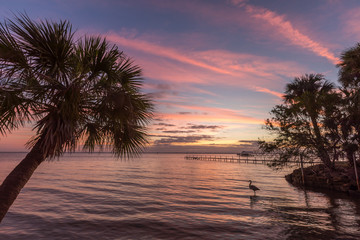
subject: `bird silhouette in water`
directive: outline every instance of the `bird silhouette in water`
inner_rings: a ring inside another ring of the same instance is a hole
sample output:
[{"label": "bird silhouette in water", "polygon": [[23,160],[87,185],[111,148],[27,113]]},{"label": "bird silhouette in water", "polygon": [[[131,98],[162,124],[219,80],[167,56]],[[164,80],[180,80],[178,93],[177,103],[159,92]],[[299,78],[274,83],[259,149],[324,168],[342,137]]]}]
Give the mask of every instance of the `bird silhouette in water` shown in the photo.
[{"label": "bird silhouette in water", "polygon": [[254,191],[254,195],[256,196],[256,191],[261,190],[259,188],[254,185],[252,185],[252,181],[250,179],[249,182],[249,189],[250,189]]}]

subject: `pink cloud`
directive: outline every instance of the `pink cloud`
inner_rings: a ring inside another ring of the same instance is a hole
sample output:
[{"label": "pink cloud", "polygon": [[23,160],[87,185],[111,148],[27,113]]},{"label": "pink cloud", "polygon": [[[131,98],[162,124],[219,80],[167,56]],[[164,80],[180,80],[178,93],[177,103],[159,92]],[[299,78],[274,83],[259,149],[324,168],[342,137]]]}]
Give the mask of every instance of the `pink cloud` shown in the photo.
[{"label": "pink cloud", "polygon": [[[259,19],[269,24],[279,33],[293,44],[299,46],[327,59],[332,63],[337,64],[339,60],[330,50],[321,43],[313,39],[294,27],[294,25],[284,17],[270,10],[248,4],[249,1],[245,0],[228,0],[232,6],[238,6],[237,11],[223,4],[205,4],[198,2],[191,1],[167,2],[155,0],[151,0],[151,3],[163,8],[175,9],[178,11],[189,13],[199,18],[205,19],[213,24],[224,26],[233,26],[235,24],[239,27],[251,29],[259,28],[258,24],[250,19],[252,18]],[[239,12],[239,10],[244,12]]]},{"label": "pink cloud", "polygon": [[146,56],[141,53],[140,54],[136,54],[134,58],[136,63],[142,66],[143,70],[144,76],[149,78],[161,80],[165,82],[170,82],[179,84],[184,83],[207,84],[206,72],[209,72],[192,66],[186,66],[182,63],[177,63],[169,61],[158,56],[154,62],[154,56]]},{"label": "pink cloud", "polygon": [[231,0],[231,3],[236,6],[244,6],[247,1],[248,0]]},{"label": "pink cloud", "polygon": [[166,84],[168,89],[165,88],[161,89],[161,83],[159,89],[159,84],[155,84],[145,83],[143,85],[145,89],[151,90],[157,92],[155,91],[171,92],[175,92],[179,89],[180,89],[184,92],[188,92],[205,95],[214,96],[219,96],[216,93],[209,91],[196,87],[195,87],[190,84],[184,84],[186,83],[178,84],[174,83]]},{"label": "pink cloud", "polygon": [[250,14],[252,17],[263,20],[275,28],[282,36],[286,38],[293,44],[309,50],[319,56],[323,57],[327,59],[334,64],[338,64],[339,60],[329,49],[325,47],[320,43],[313,40],[308,36],[302,33],[297,29],[293,25],[291,22],[286,20],[284,16],[279,15],[276,13],[267,9],[253,6],[251,5],[246,5],[245,8],[246,12]]},{"label": "pink cloud", "polygon": [[233,116],[229,117],[229,116],[210,114],[212,115],[185,115],[173,113],[164,113],[157,115],[159,116],[163,119],[166,119],[174,121],[179,120],[191,122],[214,122],[238,124],[262,124],[264,123],[264,119],[258,119],[249,117],[237,116]]},{"label": "pink cloud", "polygon": [[[213,84],[218,84],[220,79],[223,85],[244,87],[249,89],[253,89],[254,82],[260,86],[277,83],[282,84],[283,79],[281,76],[291,78],[305,71],[302,67],[295,63],[287,61],[278,61],[265,57],[241,53],[235,53],[224,50],[190,51],[183,49],[177,49],[170,47],[161,46],[143,39],[133,37],[129,38],[113,33],[105,36],[110,40],[126,49],[130,49],[135,52],[135,58],[137,63],[143,66],[145,76],[150,78],[162,80],[168,82],[180,83]],[[156,57],[156,62],[153,58]]]},{"label": "pink cloud", "polygon": [[206,69],[219,73],[225,74],[229,74],[229,72],[225,70],[218,68],[196,60],[183,54],[182,54],[175,50],[171,48],[161,46],[137,39],[129,39],[118,35],[114,33],[105,34],[107,39],[118,44],[133,48],[134,49],[143,51],[151,54],[160,56],[175,60],[180,62],[185,63]]},{"label": "pink cloud", "polygon": [[156,114],[162,118],[160,119],[166,119],[174,121],[175,120],[187,121],[206,122],[211,122],[230,123],[235,124],[233,123],[242,124],[263,124],[265,120],[252,117],[245,115],[238,111],[232,109],[222,108],[209,107],[193,105],[188,105],[173,103],[161,103],[166,104],[176,108],[186,110],[184,111],[192,112],[192,114],[188,114],[184,115],[185,114],[163,113]]},{"label": "pink cloud", "polygon": [[269,89],[261,87],[254,87],[255,90],[259,92],[262,92],[270,94],[280,98],[284,98],[283,97],[284,94],[282,93],[278,93],[280,92],[273,91]]},{"label": "pink cloud", "polygon": [[210,50],[199,52],[194,53],[197,57],[197,58],[210,64],[213,64],[220,68],[226,69],[230,72],[232,76],[237,77],[242,77],[255,76],[261,79],[275,80],[279,80],[279,75],[287,77],[291,77],[295,76],[300,73],[298,72],[305,71],[304,68],[295,63],[288,61],[278,61],[274,58],[267,57],[244,53],[237,53],[224,50],[214,50]]}]

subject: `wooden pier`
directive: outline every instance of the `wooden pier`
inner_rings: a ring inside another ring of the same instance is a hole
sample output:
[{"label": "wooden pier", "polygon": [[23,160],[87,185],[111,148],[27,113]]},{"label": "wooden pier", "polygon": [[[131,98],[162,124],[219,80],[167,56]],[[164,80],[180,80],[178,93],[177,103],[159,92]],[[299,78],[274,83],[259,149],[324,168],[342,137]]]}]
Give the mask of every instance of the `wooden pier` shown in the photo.
[{"label": "wooden pier", "polygon": [[[278,157],[277,156],[258,153],[250,156],[246,156],[236,155],[231,156],[209,155],[187,155],[186,154],[185,159],[189,160],[208,161],[228,162],[231,163],[241,163],[262,164],[267,164],[272,162],[274,158]],[[312,165],[322,163],[318,160],[312,160],[314,161],[303,163],[306,164],[310,164]],[[301,163],[298,161],[288,161],[289,164],[298,165]]]}]

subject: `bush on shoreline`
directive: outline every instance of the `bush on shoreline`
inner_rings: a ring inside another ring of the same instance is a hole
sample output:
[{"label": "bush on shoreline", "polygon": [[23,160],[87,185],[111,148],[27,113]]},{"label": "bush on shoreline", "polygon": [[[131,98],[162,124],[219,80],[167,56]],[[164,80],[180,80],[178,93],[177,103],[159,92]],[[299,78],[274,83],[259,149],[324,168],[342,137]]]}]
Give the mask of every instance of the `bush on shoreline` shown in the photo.
[{"label": "bush on shoreline", "polygon": [[[336,167],[336,171],[332,171],[327,168],[324,164],[320,164],[304,168],[305,187],[317,188],[330,190],[349,193],[349,192],[357,190],[355,175],[352,169],[348,167],[348,163],[338,163],[334,166]],[[290,183],[296,186],[303,187],[303,183],[302,179],[301,168],[295,169],[292,173],[285,176],[286,180]]]}]

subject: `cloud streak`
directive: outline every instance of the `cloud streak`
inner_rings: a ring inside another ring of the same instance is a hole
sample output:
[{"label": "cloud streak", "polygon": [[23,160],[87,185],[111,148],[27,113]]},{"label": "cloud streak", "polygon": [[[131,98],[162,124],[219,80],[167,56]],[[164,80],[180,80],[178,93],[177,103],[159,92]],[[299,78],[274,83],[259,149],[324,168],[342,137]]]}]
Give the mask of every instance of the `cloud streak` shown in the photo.
[{"label": "cloud streak", "polygon": [[197,143],[201,141],[213,141],[216,139],[212,136],[208,135],[192,135],[190,136],[160,136],[164,138],[162,138],[158,140],[155,140],[154,143],[155,145],[162,144],[179,144]]},{"label": "cloud streak", "polygon": [[[304,71],[303,67],[288,61],[278,61],[265,57],[242,53],[236,53],[224,50],[188,51],[184,49],[181,50],[152,43],[144,39],[131,37],[128,38],[115,33],[110,33],[106,35],[107,39],[121,46],[138,51],[140,55],[138,62],[144,67],[145,76],[154,79],[158,79],[166,82],[181,83],[192,83],[205,85],[218,84],[220,79],[223,79],[222,84],[229,86],[240,86],[247,89],[254,90],[253,86],[255,81],[258,86],[263,86],[267,84],[273,86],[275,82],[282,82],[284,77],[293,77]],[[158,57],[155,64],[154,56]],[[249,79],[253,79],[250,84]]]},{"label": "cloud streak", "polygon": [[190,125],[186,128],[191,129],[201,129],[201,130],[205,129],[209,129],[214,130],[223,128],[222,126],[214,125],[201,125],[187,124]]},{"label": "cloud streak", "polygon": [[254,87],[255,91],[260,92],[267,93],[275,96],[281,98],[283,98],[283,95],[285,94],[281,93],[267,89],[268,88],[258,87]]},{"label": "cloud streak", "polygon": [[273,11],[263,8],[257,7],[250,5],[245,5],[245,9],[247,13],[249,13],[252,17],[263,20],[275,28],[281,35],[289,40],[293,44],[309,50],[317,55],[328,59],[331,63],[336,64],[339,62],[339,59],[327,48],[323,46],[320,43],[313,40],[308,36],[302,33],[297,29],[293,25],[291,22],[286,20],[284,16],[279,15]]},{"label": "cloud streak", "polygon": [[166,104],[175,108],[185,109],[193,113],[191,114],[165,113],[158,113],[157,117],[164,120],[191,121],[211,122],[212,123],[217,122],[221,123],[244,124],[263,124],[265,120],[247,116],[242,114],[238,111],[231,109],[200,106],[192,105],[187,105],[172,103],[160,103],[162,104]]},{"label": "cloud streak", "polygon": [[223,8],[219,5],[215,5],[196,3],[193,1],[181,1],[181,3],[173,3],[173,2],[165,4],[161,1],[151,0],[160,7],[165,7],[173,9],[175,8],[197,16],[201,15],[203,19],[209,19],[208,21],[212,22],[215,26],[219,24],[229,26],[235,23],[243,28],[258,28],[257,24],[250,20],[248,16],[263,21],[272,26],[274,30],[293,44],[308,50],[316,54],[317,55],[325,58],[333,64],[337,64],[339,60],[332,51],[316,40],[312,39],[312,37],[305,34],[298,29],[288,20],[283,16],[278,14],[274,11],[261,7],[248,4],[249,1],[245,0],[230,0],[231,5],[236,6],[245,12],[228,11],[230,10]]},{"label": "cloud streak", "polygon": [[186,56],[182,54],[171,48],[161,46],[137,39],[129,39],[118,35],[114,33],[105,34],[107,39],[118,44],[133,48],[134,49],[144,51],[151,54],[160,56],[164,57],[188,64],[199,67],[219,73],[224,74],[231,74],[227,71],[202,62],[201,61],[197,61],[192,58]]}]

